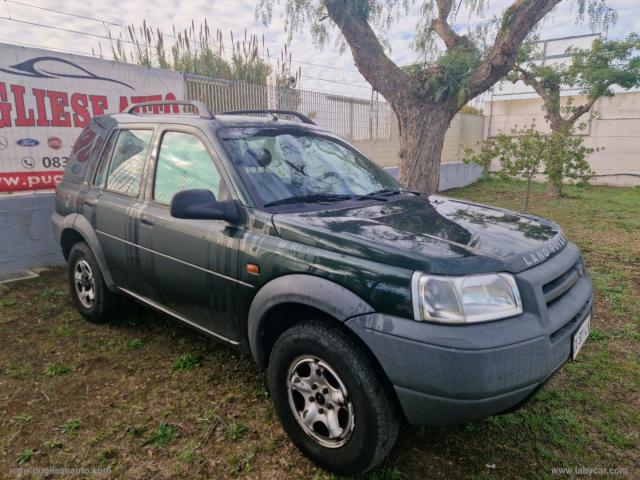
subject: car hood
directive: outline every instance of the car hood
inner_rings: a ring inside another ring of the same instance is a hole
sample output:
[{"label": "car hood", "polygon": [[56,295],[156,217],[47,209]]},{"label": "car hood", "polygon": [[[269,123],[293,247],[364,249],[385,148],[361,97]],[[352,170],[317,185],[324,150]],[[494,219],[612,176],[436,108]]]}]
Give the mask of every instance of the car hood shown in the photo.
[{"label": "car hood", "polygon": [[531,215],[519,214],[506,210],[451,199],[435,195],[394,197],[389,202],[316,212],[274,214],[273,220],[276,230],[282,238],[312,246],[404,268],[438,274],[462,274],[504,271],[516,273],[541,262],[560,251],[568,243],[558,226],[551,222]]}]

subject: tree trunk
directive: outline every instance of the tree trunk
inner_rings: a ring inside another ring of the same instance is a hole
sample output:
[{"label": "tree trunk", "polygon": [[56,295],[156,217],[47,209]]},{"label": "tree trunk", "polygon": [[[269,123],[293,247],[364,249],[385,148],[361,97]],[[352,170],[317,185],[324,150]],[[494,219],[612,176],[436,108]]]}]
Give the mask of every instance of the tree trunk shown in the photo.
[{"label": "tree trunk", "polygon": [[534,174],[535,176],[535,171],[534,173],[527,176],[527,180],[526,193],[523,211],[523,213],[527,213],[527,212],[529,205],[530,197],[531,185],[533,177]]},{"label": "tree trunk", "polygon": [[446,104],[433,107],[417,106],[415,104],[407,108],[396,110],[400,127],[400,183],[407,188],[418,191],[429,193],[433,193],[438,190],[441,156],[443,148],[444,138],[452,118],[455,114],[455,110]]},{"label": "tree trunk", "polygon": [[[547,190],[549,195],[553,197],[558,197],[562,194],[563,180],[563,164],[555,158],[551,164],[547,166],[548,171],[547,174],[548,179],[547,184]],[[559,112],[547,112],[547,118],[549,122],[550,128],[553,134],[557,134],[569,129],[571,127],[567,123],[561,116]]]}]

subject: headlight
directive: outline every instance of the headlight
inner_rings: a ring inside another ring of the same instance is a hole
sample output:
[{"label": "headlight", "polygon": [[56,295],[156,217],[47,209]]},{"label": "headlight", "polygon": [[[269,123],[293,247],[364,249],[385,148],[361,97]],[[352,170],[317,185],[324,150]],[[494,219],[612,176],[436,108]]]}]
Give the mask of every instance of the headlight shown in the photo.
[{"label": "headlight", "polygon": [[517,315],[522,313],[522,302],[514,277],[509,274],[502,273],[461,276],[438,276],[415,272],[412,278],[412,299],[415,319],[445,323],[462,324],[489,321]]}]

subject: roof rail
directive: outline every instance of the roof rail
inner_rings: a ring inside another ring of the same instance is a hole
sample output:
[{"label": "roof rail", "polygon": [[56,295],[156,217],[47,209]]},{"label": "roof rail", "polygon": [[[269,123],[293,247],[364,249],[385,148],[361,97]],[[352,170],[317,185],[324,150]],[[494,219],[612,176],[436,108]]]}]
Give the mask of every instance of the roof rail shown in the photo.
[{"label": "roof rail", "polygon": [[153,102],[140,103],[133,105],[126,110],[126,113],[131,114],[135,114],[134,110],[141,108],[160,106],[190,106],[196,109],[200,118],[205,119],[214,119],[215,115],[211,112],[207,106],[201,102],[197,101],[157,101]]},{"label": "roof rail", "polygon": [[[308,117],[300,112],[289,110],[267,109],[250,109],[248,110],[241,110],[227,111],[219,113],[221,115],[233,115],[256,114],[260,114],[285,115],[289,115],[297,117],[302,123],[313,125],[316,125],[316,123]],[[277,120],[276,116],[273,120]]]}]

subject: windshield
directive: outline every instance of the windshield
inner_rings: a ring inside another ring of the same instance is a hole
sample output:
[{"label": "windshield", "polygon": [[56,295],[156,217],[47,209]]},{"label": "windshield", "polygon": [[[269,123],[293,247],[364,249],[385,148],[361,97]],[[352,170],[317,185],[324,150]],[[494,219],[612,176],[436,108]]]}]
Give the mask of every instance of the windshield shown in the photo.
[{"label": "windshield", "polygon": [[390,175],[353,149],[330,137],[299,129],[267,128],[229,128],[221,130],[219,137],[258,204],[265,207],[281,203],[303,203],[308,200],[323,201],[340,201],[382,190],[399,189],[399,184]]}]

